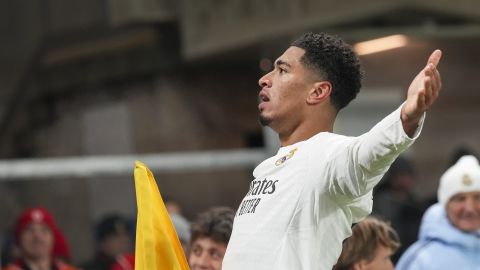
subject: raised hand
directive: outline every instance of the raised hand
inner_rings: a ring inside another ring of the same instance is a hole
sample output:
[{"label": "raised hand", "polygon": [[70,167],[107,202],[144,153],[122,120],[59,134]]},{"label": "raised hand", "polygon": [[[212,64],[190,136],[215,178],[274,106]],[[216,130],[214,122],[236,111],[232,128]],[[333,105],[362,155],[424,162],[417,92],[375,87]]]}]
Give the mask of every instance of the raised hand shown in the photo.
[{"label": "raised hand", "polygon": [[419,72],[410,85],[408,90],[407,99],[401,111],[401,118],[404,129],[407,135],[412,136],[418,126],[418,123],[424,112],[428,110],[437,99],[441,88],[441,81],[440,74],[437,68],[439,62],[442,55],[441,50],[435,50],[429,57],[426,67]]}]

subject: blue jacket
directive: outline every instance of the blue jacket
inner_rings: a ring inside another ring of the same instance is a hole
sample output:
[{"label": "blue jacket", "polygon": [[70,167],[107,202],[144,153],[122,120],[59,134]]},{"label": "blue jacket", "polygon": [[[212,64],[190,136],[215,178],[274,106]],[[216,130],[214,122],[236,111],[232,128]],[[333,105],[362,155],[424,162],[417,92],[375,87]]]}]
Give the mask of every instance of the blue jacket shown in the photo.
[{"label": "blue jacket", "polygon": [[480,233],[466,233],[459,230],[452,225],[448,220],[443,206],[439,204],[435,204],[428,209],[423,217],[419,235],[419,240],[409,247],[401,257],[396,267],[397,270],[458,270],[480,270]]}]

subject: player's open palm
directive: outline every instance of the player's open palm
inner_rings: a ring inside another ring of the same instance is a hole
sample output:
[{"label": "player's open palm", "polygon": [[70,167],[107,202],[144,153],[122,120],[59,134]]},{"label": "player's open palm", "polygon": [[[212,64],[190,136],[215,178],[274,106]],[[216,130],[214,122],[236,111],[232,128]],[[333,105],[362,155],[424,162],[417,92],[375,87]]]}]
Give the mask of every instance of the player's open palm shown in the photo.
[{"label": "player's open palm", "polygon": [[403,117],[407,117],[409,120],[414,121],[418,120],[423,114],[427,110],[431,107],[438,97],[441,86],[441,81],[440,74],[437,68],[439,62],[442,54],[440,50],[435,50],[429,57],[426,67],[420,71],[409,86],[407,98],[403,108]]}]

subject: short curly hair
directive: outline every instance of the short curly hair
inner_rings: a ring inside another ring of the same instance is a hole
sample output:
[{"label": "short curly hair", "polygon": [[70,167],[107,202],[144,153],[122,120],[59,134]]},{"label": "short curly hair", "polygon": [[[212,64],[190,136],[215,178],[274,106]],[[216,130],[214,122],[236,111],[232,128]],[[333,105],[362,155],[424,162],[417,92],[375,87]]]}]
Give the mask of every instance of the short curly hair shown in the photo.
[{"label": "short curly hair", "polygon": [[306,51],[300,61],[308,68],[309,68],[319,75],[324,80],[328,80],[332,85],[331,99],[332,103],[338,111],[348,105],[356,96],[360,90],[363,75],[363,71],[358,57],[353,50],[351,46],[346,43],[340,38],[336,36],[323,33],[310,33],[305,34],[293,42],[291,46],[298,47]]},{"label": "short curly hair", "polygon": [[210,238],[216,242],[228,244],[232,231],[233,226],[233,222],[235,214],[234,210],[228,207],[213,207],[208,210],[198,215],[198,218],[192,223],[191,228],[191,243],[192,243],[199,238],[206,237]]}]

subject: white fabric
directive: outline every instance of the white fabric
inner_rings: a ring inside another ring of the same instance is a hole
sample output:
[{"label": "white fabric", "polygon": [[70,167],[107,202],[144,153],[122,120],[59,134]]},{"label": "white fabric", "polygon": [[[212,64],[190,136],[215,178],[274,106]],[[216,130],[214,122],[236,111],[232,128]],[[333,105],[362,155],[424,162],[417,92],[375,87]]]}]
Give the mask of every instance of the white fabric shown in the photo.
[{"label": "white fabric", "polygon": [[480,166],[477,159],[473,156],[463,156],[458,160],[456,164],[451,167],[444,173],[440,179],[440,183],[438,191],[438,198],[440,203],[445,206],[452,196],[458,193],[465,192],[480,191]]},{"label": "white fabric", "polygon": [[297,270],[301,269],[322,270],[331,270],[341,251],[342,240],[351,235],[351,224],[359,221],[371,212],[372,202],[372,190],[397,156],[410,145],[419,134],[423,123],[423,116],[413,140],[406,135],[402,127],[399,108],[384,119],[368,132],[358,137],[347,137],[326,132],[320,133],[307,140],[288,146],[280,148],[277,155],[262,162],[253,172],[254,179],[236,214],[233,230],[223,263],[223,270]]}]

